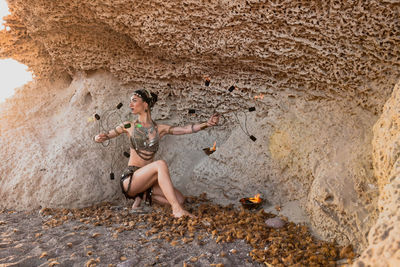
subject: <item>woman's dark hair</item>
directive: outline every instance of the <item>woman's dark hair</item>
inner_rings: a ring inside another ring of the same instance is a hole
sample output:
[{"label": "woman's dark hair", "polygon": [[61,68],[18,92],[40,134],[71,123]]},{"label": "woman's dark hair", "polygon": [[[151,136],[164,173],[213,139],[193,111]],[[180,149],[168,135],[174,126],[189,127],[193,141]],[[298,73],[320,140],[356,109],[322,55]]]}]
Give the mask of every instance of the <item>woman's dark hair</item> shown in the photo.
[{"label": "woman's dark hair", "polygon": [[142,98],[142,100],[148,104],[151,109],[157,101],[158,97],[157,94],[153,93],[146,89],[139,89],[141,90],[137,90],[133,93],[135,94],[141,98]]}]

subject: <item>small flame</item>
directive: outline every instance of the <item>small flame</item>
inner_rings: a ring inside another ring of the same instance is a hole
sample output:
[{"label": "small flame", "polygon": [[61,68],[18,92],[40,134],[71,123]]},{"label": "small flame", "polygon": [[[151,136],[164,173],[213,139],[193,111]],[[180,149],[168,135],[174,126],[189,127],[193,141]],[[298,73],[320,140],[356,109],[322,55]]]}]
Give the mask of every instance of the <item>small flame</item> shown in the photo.
[{"label": "small flame", "polygon": [[260,194],[255,195],[253,198],[249,198],[250,201],[254,203],[260,203],[261,201]]},{"label": "small flame", "polygon": [[210,151],[216,151],[216,140],[213,145],[214,146],[210,148]]},{"label": "small flame", "polygon": [[260,93],[260,95],[258,95],[254,96],[254,99],[263,99],[264,97],[264,95]]}]

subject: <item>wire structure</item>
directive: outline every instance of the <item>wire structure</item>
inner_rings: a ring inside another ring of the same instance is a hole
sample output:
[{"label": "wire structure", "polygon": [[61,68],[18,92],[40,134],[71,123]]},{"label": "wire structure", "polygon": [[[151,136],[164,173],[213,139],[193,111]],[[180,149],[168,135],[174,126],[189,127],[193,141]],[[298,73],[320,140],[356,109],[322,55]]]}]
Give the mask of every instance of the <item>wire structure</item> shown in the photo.
[{"label": "wire structure", "polygon": [[[227,122],[227,120],[225,116],[226,114],[233,113],[233,114],[237,121],[242,131],[254,142],[258,139],[255,136],[250,134],[248,129],[247,126],[247,115],[245,111],[246,109],[240,108],[226,110],[224,111],[218,111],[218,110],[222,105],[226,103],[226,100],[223,100],[212,107],[208,107],[208,109],[213,109],[213,114],[219,114],[222,119],[222,122],[220,121],[219,125],[222,126]],[[228,88],[228,92],[224,91],[225,96],[231,97],[231,93],[237,88],[233,85]],[[188,114],[196,114],[194,113],[205,114],[209,112],[207,112],[193,109],[189,109]],[[244,114],[245,120],[244,119],[244,124],[242,127],[242,124],[237,114],[239,112]],[[210,82],[210,78],[206,77],[205,82],[205,86],[209,86]],[[255,106],[247,108],[249,112],[257,111],[256,110]]]},{"label": "wire structure", "polygon": [[[94,118],[97,120],[98,128],[98,133],[107,132],[111,129],[114,128],[117,123],[116,124],[114,119],[116,115],[120,123],[123,123],[123,118],[120,112],[120,110],[123,105],[122,103],[119,103],[116,107],[105,111],[101,116],[98,113],[94,114]],[[114,145],[114,147],[111,155],[110,170],[110,180],[114,180],[115,176],[113,171],[116,163],[117,152],[117,148],[121,147],[120,146],[118,138],[115,138]],[[109,139],[104,142],[100,143],[104,148],[109,147],[113,140]],[[125,152],[124,151],[124,156],[129,157],[129,153]],[[113,122],[112,126],[111,122]]]}]

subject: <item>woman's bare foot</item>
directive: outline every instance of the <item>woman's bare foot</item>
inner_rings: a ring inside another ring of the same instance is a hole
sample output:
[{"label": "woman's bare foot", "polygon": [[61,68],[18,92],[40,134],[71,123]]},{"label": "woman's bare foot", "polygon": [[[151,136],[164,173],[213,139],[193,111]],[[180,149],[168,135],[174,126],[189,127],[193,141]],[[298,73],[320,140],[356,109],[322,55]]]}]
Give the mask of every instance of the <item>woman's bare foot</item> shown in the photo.
[{"label": "woman's bare foot", "polygon": [[173,209],[173,215],[175,218],[179,218],[183,216],[187,216],[192,218],[196,217],[194,215],[185,210],[181,208],[177,209]]},{"label": "woman's bare foot", "polygon": [[140,197],[136,197],[134,202],[132,206],[133,211],[135,209],[141,208],[140,207],[142,199]]}]

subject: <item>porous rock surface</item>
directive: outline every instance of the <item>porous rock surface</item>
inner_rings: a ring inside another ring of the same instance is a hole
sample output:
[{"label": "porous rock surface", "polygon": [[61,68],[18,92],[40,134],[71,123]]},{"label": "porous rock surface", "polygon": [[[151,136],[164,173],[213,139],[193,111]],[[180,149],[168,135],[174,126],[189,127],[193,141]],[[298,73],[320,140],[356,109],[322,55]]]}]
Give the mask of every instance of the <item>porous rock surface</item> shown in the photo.
[{"label": "porous rock surface", "polygon": [[[120,152],[128,150],[128,144],[121,136],[106,149],[90,140],[99,130],[99,123],[87,120],[95,112],[101,115],[104,128],[112,128],[123,119],[132,119],[127,108],[129,97],[133,90],[144,87],[159,93],[159,100],[153,112],[159,123],[184,124],[206,119],[221,101],[218,111],[256,107],[256,112],[238,112],[239,122],[232,113],[225,114],[225,125],[190,136],[166,137],[157,156],[167,161],[176,186],[188,195],[207,191],[210,197],[222,203],[236,203],[239,198],[259,193],[267,200],[265,206],[284,206],[297,201],[317,236],[344,244],[352,243],[359,251],[366,247],[378,214],[378,196],[393,201],[394,193],[387,189],[393,158],[377,164],[376,150],[390,152],[390,146],[376,141],[372,150],[372,128],[399,77],[400,48],[399,5],[398,1],[336,1],[332,2],[304,1],[114,1],[8,0],[11,13],[6,19],[9,30],[0,31],[0,58],[12,57],[29,66],[38,80],[21,88],[14,97],[1,105],[0,132],[1,157],[0,205],[9,208],[28,209],[40,206],[76,207],[121,198],[118,182],[107,178],[112,169],[118,176],[128,160]],[[202,152],[202,148],[211,146],[217,140],[217,151],[209,157]],[[253,143],[241,129],[247,119],[248,132],[258,139]],[[211,77],[211,86],[204,86],[203,76]],[[196,115],[187,115],[188,108],[196,109]],[[234,84],[237,88],[230,94],[226,88]],[[117,112],[115,107],[121,101],[125,107]],[[378,222],[388,220],[381,211]],[[378,252],[370,258],[380,258]]]},{"label": "porous rock surface", "polygon": [[368,236],[369,245],[355,264],[357,266],[400,266],[400,157],[400,90],[400,81],[394,89],[392,95],[385,105],[381,116],[374,126],[373,151],[374,169],[380,188],[380,192],[378,205],[380,213],[377,222],[371,229]]}]

